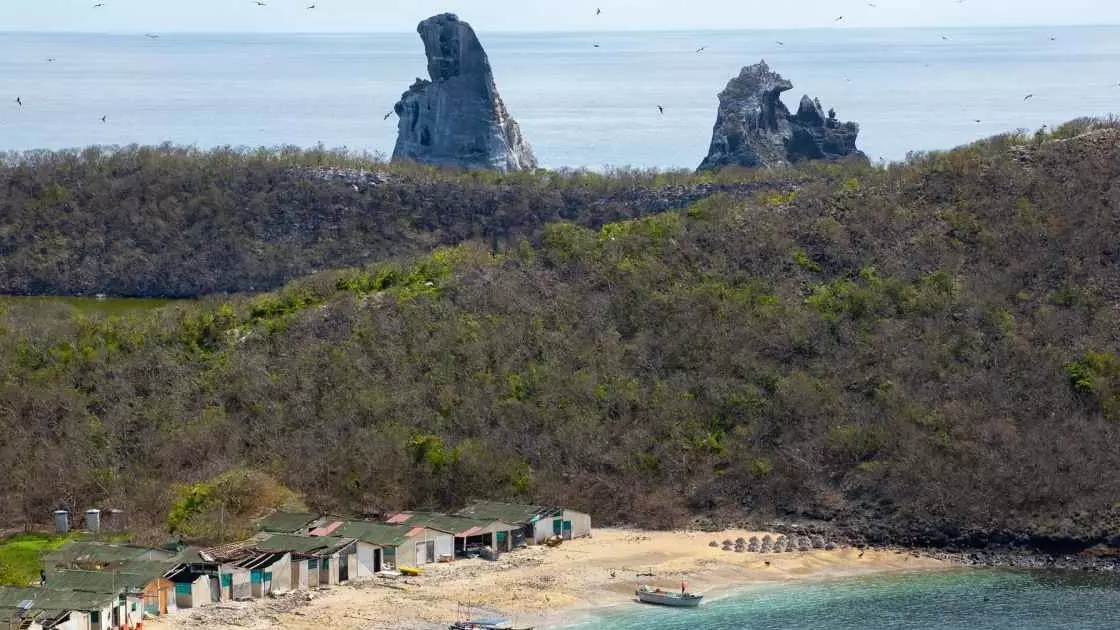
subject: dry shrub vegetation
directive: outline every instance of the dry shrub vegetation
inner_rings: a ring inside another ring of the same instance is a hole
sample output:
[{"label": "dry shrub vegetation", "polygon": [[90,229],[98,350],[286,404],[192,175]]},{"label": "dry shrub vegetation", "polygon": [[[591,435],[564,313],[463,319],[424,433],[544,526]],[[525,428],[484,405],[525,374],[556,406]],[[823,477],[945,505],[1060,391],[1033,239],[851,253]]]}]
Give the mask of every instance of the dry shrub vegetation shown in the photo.
[{"label": "dry shrub vegetation", "polygon": [[[779,172],[724,174],[718,182],[679,174],[535,174],[513,178],[389,169],[398,183],[358,193],[345,184],[284,176],[310,158],[132,148],[113,155],[46,154],[9,161],[0,225],[6,289],[79,290],[88,259],[99,287],[164,287],[160,294],[192,294],[385,255],[368,265],[308,275],[268,294],[204,298],[130,317],[103,317],[15,302],[0,318],[0,520],[13,523],[41,519],[56,507],[128,502],[153,527],[165,527],[169,506],[190,497],[181,488],[241,467],[268,473],[321,509],[365,513],[408,506],[451,508],[474,496],[568,504],[591,512],[597,520],[670,528],[695,519],[812,519],[874,539],[919,543],[981,540],[985,534],[1031,535],[1042,546],[1106,542],[1120,520],[1120,358],[1120,133],[1110,121],[1077,121],[1052,133],[1016,134],[879,168],[849,164],[812,165]],[[624,201],[650,198],[641,191],[745,180],[751,187],[711,195],[681,210],[651,214]],[[96,216],[66,203],[80,191],[111,194]],[[138,260],[139,236],[157,223],[172,231],[151,233],[165,250]],[[303,222],[320,211],[353,219],[341,231]],[[254,259],[244,255],[279,225],[285,235]],[[126,159],[144,159],[142,186],[133,171],[105,166]],[[182,198],[179,225],[153,198]],[[58,232],[65,217],[92,230],[72,239]],[[46,181],[66,189],[52,200],[41,196]],[[228,198],[220,217],[208,200]],[[424,202],[403,201],[410,189]]]}]

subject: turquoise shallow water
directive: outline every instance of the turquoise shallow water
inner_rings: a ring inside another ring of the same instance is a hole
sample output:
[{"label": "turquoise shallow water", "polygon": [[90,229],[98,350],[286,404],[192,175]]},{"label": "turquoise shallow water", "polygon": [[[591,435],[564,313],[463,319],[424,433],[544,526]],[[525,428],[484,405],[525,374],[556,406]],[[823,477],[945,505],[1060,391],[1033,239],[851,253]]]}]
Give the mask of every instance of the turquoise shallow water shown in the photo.
[{"label": "turquoise shallow water", "polygon": [[[491,59],[500,92],[544,166],[645,166],[695,168],[708,150],[720,90],[741,67],[764,58],[795,85],[785,100],[794,109],[802,93],[818,96],[843,119],[861,123],[860,145],[872,158],[901,159],[909,150],[946,148],[1008,130],[1056,124],[1078,116],[1120,112],[1120,26],[951,29],[828,29],[779,31],[562,34],[479,33]],[[314,144],[391,153],[395,140],[397,119],[382,119],[416,77],[427,73],[422,45],[417,35],[216,35],[164,34],[157,40],[134,35],[0,33],[0,151],[169,141],[200,146]]]},{"label": "turquoise shallow water", "polygon": [[695,610],[677,610],[633,604],[578,623],[567,630],[989,630],[1115,630],[1120,627],[1120,580],[1113,577],[1076,572],[1037,572],[961,571],[752,588],[734,595],[712,601]]}]

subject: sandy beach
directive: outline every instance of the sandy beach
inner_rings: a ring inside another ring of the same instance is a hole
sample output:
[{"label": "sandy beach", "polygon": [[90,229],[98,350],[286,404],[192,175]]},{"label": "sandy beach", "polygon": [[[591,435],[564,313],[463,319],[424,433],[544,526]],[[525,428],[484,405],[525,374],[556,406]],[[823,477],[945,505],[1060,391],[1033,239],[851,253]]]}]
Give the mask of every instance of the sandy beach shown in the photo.
[{"label": "sandy beach", "polygon": [[638,582],[676,589],[686,579],[689,589],[713,596],[753,584],[849,577],[891,572],[942,570],[955,566],[945,562],[900,551],[869,550],[861,556],[859,549],[820,550],[775,554],[737,553],[709,547],[709,541],[764,536],[765,532],[729,531],[716,533],[690,532],[652,532],[618,529],[598,529],[592,538],[570,541],[557,548],[532,547],[504,555],[499,561],[465,560],[426,567],[424,576],[380,579],[253,602],[231,602],[193,611],[181,611],[148,627],[166,630],[203,627],[213,628],[358,629],[443,629],[456,618],[459,602],[470,602],[503,611],[515,622],[540,628],[560,628],[587,611],[604,607],[633,605],[633,590]]}]

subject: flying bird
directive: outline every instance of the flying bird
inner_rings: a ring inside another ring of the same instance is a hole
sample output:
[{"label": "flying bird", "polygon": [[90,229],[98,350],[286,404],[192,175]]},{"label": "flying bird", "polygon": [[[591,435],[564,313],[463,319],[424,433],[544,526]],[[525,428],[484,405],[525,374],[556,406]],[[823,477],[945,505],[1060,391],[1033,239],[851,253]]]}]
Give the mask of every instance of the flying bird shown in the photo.
[{"label": "flying bird", "polygon": [[702,46],[695,51],[697,53],[699,53],[703,52],[706,48],[706,46]]},{"label": "flying bird", "polygon": [[313,10],[317,8],[317,6],[316,4],[312,4],[308,6],[307,5],[307,10]]},{"label": "flying bird", "polygon": [[785,45],[783,41],[776,41],[777,45],[781,46],[785,46]]},{"label": "flying bird", "polygon": [[980,123],[983,122],[979,119],[975,119],[974,122],[976,123]]},{"label": "flying bird", "polygon": [[664,114],[664,110],[663,106],[659,105],[657,107],[659,111],[660,114]]},{"label": "flying bird", "polygon": [[23,105],[21,98],[22,97],[17,96],[15,100],[15,101],[19,107],[22,107]]},{"label": "flying bird", "polygon": [[251,2],[255,4],[260,7],[268,6],[267,5],[267,3],[262,0],[248,0]]},{"label": "flying bird", "polygon": [[52,58],[48,58],[45,60],[49,63],[52,63],[56,61],[56,58]]},{"label": "flying bird", "polygon": [[383,119],[384,120],[388,120],[395,112],[396,111],[392,110],[386,114]]},{"label": "flying bird", "polygon": [[144,37],[151,39],[158,39],[160,36],[157,34],[148,33],[144,35],[146,36]]},{"label": "flying bird", "polygon": [[843,20],[844,18],[845,17],[841,15],[834,19],[834,22],[838,22]]},{"label": "flying bird", "polygon": [[1049,40],[1052,41],[1056,41],[1056,36],[1050,36]]},{"label": "flying bird", "polygon": [[866,4],[871,8],[877,8],[877,5],[871,2],[867,2]]},{"label": "flying bird", "polygon": [[601,8],[597,8],[596,11],[596,16],[600,15],[601,13]]},{"label": "flying bird", "polygon": [[948,36],[942,35],[941,34],[941,39],[947,41],[950,39]]},{"label": "flying bird", "polygon": [[598,43],[594,43],[593,46],[595,48],[599,48],[600,46],[600,44]]},{"label": "flying bird", "polygon": [[1028,100],[1034,97],[1034,93],[1026,95],[1023,99],[1024,101]]},{"label": "flying bird", "polygon": [[101,120],[102,123],[106,123],[107,121],[107,115],[103,115],[100,120]]},{"label": "flying bird", "polygon": [[92,4],[92,8],[100,8],[105,6],[105,3],[103,2],[99,3],[97,3],[93,5]]}]

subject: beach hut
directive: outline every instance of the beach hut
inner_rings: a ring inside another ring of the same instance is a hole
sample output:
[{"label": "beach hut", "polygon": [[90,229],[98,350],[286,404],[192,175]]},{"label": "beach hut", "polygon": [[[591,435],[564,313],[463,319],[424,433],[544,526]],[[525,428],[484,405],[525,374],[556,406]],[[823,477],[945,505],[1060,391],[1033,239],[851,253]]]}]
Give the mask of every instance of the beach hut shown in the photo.
[{"label": "beach hut", "polygon": [[167,576],[178,571],[181,565],[171,562],[134,561],[117,564],[113,567],[98,571],[67,569],[47,574],[46,587],[52,590],[70,591],[117,596],[125,603],[124,614],[114,617],[114,627],[122,624],[129,625],[126,620],[141,621],[145,616],[160,617],[176,610],[175,586]]},{"label": "beach hut", "polygon": [[423,526],[398,525],[367,521],[339,521],[339,526],[333,531],[337,535],[353,538],[381,549],[381,557],[374,559],[373,572],[380,571],[385,563],[395,568],[403,566],[419,566],[436,562],[442,556],[451,556],[454,552],[454,538],[451,532],[442,531]]},{"label": "beach hut", "polygon": [[359,546],[363,547],[363,553],[368,555],[368,543],[363,543],[351,537],[327,536],[302,536],[286,534],[274,534],[253,545],[256,551],[290,554],[292,583],[297,583],[301,586],[310,587],[341,584],[357,577],[365,577],[358,568],[356,559],[359,554]]},{"label": "beach hut", "polygon": [[520,529],[514,544],[518,544],[522,541],[529,544],[540,544],[556,536],[568,540],[591,535],[591,520],[589,515],[577,511],[564,508],[484,501],[478,501],[455,513],[464,517],[495,519],[518,525]]},{"label": "beach hut", "polygon": [[196,570],[189,566],[183,566],[175,573],[169,577],[174,586],[175,606],[179,609],[189,609],[202,607],[212,603],[213,599],[210,575]]},{"label": "beach hut", "polygon": [[483,547],[489,547],[500,552],[506,552],[512,549],[514,534],[521,527],[498,519],[462,517],[431,512],[411,511],[395,514],[386,519],[387,523],[396,525],[423,526],[437,531],[450,532],[454,539],[454,553],[458,556],[466,555],[468,551]]},{"label": "beach hut", "polygon": [[32,630],[55,628],[59,630],[110,630],[121,627],[128,620],[126,604],[120,603],[118,596],[111,594],[61,590],[46,588],[0,587],[0,623],[16,624],[17,628]]}]

